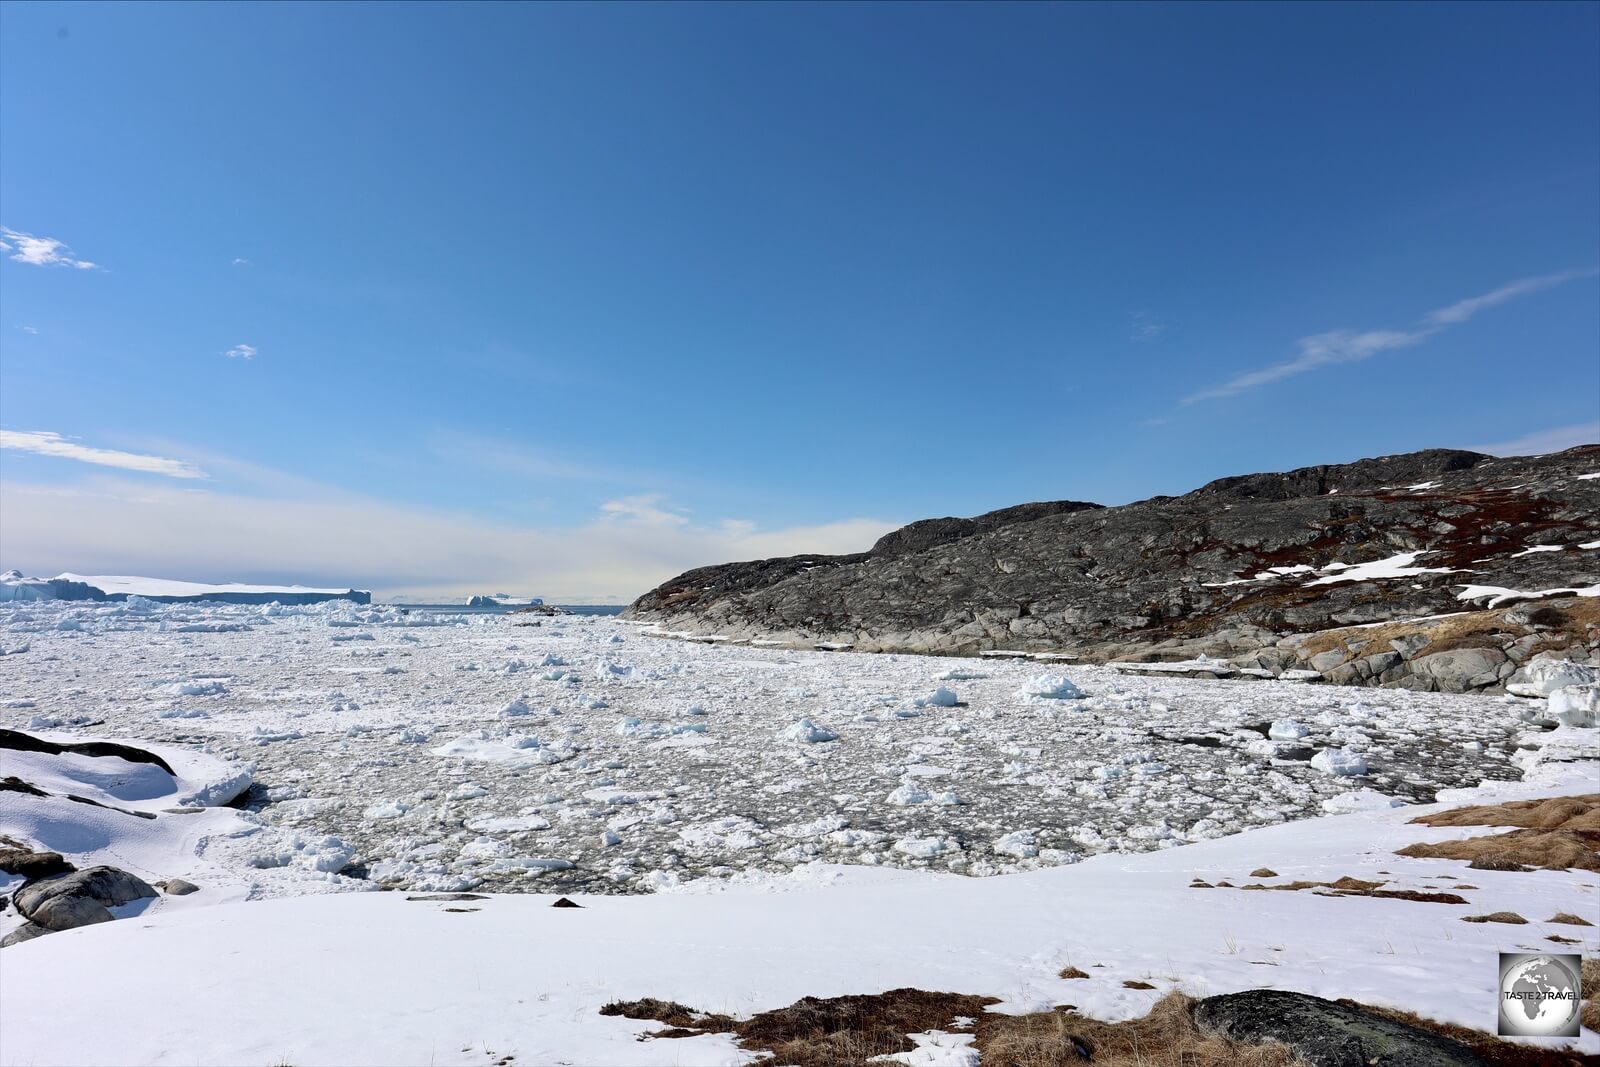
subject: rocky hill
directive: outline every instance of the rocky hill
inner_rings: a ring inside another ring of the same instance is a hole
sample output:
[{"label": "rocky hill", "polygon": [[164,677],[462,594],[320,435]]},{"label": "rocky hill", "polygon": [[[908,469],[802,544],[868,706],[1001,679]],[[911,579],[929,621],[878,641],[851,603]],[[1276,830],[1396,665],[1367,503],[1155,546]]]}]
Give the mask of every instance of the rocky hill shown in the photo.
[{"label": "rocky hill", "polygon": [[[1538,603],[1559,614],[1576,598],[1600,596],[1600,445],[1537,457],[1499,458],[1466,451],[1436,450],[1218,480],[1187,494],[1110,507],[1067,501],[1023,505],[969,519],[927,519],[887,535],[866,553],[843,556],[812,555],[710,566],[687,572],[641,597],[625,613],[671,630],[804,645],[831,643],[866,650],[970,655],[993,650],[1070,654],[1092,661],[1178,659],[1203,653],[1281,670],[1306,667],[1304,635],[1345,627]],[[1589,646],[1600,634],[1589,621],[1591,602],[1527,647]],[[1483,688],[1401,674],[1381,682],[1382,669],[1370,677],[1340,679],[1431,688]],[[1526,631],[1516,611],[1498,613]],[[1508,644],[1530,635],[1506,632]]]}]

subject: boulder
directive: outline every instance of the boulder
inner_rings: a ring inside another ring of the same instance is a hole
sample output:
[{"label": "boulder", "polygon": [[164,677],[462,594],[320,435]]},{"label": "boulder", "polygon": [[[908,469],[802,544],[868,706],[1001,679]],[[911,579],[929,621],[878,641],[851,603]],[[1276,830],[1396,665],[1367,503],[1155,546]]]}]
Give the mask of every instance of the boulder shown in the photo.
[{"label": "boulder", "polygon": [[1194,1008],[1194,1018],[1199,1027],[1249,1043],[1280,1042],[1315,1067],[1368,1067],[1377,1063],[1385,1067],[1483,1067],[1483,1061],[1466,1046],[1430,1031],[1411,1026],[1356,1006],[1299,993],[1275,990],[1253,990],[1203,999]]},{"label": "boulder", "polygon": [[1504,651],[1488,648],[1463,648],[1413,658],[1409,663],[1412,674],[1432,679],[1440,692],[1466,692],[1495,685],[1503,678],[1499,667],[1510,662]]},{"label": "boulder", "polygon": [[172,878],[163,881],[157,882],[156,886],[169,896],[184,896],[199,891],[199,886],[181,878]]},{"label": "boulder", "polygon": [[98,866],[30,883],[16,893],[13,899],[15,906],[24,917],[49,930],[56,931],[109,921],[116,917],[108,909],[140,899],[157,897],[157,891],[138,877],[110,866]]},{"label": "boulder", "polygon": [[52,932],[54,932],[31,921],[17,928],[0,940],[0,948],[7,947],[25,942]]},{"label": "boulder", "polygon": [[56,852],[36,852],[20,848],[0,848],[0,871],[30,880],[34,880],[71,872],[76,869],[74,865]]}]

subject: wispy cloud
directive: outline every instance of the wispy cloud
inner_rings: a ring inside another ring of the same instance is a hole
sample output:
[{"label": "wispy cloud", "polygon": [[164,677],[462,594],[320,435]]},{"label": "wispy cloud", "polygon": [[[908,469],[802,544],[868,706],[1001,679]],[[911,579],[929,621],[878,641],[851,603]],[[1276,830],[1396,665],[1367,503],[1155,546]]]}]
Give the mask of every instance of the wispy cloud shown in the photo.
[{"label": "wispy cloud", "polygon": [[17,262],[38,266],[64,266],[85,270],[97,269],[98,265],[90,261],[78,259],[71,255],[69,246],[57,239],[32,235],[0,226],[0,252],[14,252],[9,258]]},{"label": "wispy cloud", "polygon": [[654,526],[686,526],[689,521],[686,515],[657,506],[664,500],[663,494],[651,493],[633,495],[603,502],[599,509],[604,520],[623,521],[637,525]]},{"label": "wispy cloud", "polygon": [[1136,342],[1151,341],[1163,334],[1167,328],[1166,324],[1156,316],[1146,311],[1138,311],[1131,314],[1130,339]]},{"label": "wispy cloud", "polygon": [[54,432],[0,430],[0,448],[72,460],[89,464],[154,474],[181,479],[202,479],[207,477],[204,471],[186,462],[162,457],[87,446]]},{"label": "wispy cloud", "polygon": [[1600,443],[1600,419],[1587,422],[1535,431],[1515,439],[1502,442],[1469,446],[1471,450],[1499,456],[1520,456],[1537,455],[1562,451],[1579,445]]},{"label": "wispy cloud", "polygon": [[38,328],[30,325],[24,325],[19,327],[22,331],[31,335],[38,335],[40,331]]},{"label": "wispy cloud", "polygon": [[1487,293],[1466,299],[1427,313],[1413,326],[1405,329],[1360,331],[1336,330],[1302,338],[1296,343],[1300,353],[1293,359],[1241,374],[1183,398],[1182,403],[1188,404],[1231,396],[1325,366],[1366,360],[1382,353],[1419,344],[1448,327],[1465,323],[1479,312],[1516,298],[1600,273],[1595,270],[1562,272],[1513,281]]},{"label": "wispy cloud", "polygon": [[258,349],[253,346],[246,344],[239,344],[227,350],[224,354],[229,358],[251,360],[258,354]]},{"label": "wispy cloud", "polygon": [[1592,269],[1584,271],[1570,271],[1517,280],[1483,295],[1466,299],[1428,314],[1424,321],[1435,326],[1453,325],[1466,322],[1479,311],[1490,308],[1518,297],[1558,286],[1567,282],[1595,276],[1598,272]]},{"label": "wispy cloud", "polygon": [[236,257],[232,259],[231,264],[236,267],[247,266],[252,265],[252,261],[247,258],[241,257]]}]

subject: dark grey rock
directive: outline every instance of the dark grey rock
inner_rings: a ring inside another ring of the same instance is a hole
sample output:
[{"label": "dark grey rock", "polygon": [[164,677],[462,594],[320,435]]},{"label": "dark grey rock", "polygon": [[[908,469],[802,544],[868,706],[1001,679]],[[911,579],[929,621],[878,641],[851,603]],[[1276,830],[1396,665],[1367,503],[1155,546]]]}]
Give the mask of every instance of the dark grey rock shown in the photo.
[{"label": "dark grey rock", "polygon": [[1511,672],[1500,673],[1500,666],[1510,664],[1509,659],[1502,650],[1489,648],[1466,648],[1437,653],[1412,659],[1409,666],[1413,674],[1431,679],[1440,692],[1464,692],[1496,684]]},{"label": "dark grey rock", "polygon": [[[1551,455],[1506,459],[1442,450],[1220,480],[1180,497],[1161,497],[1108,509],[1058,501],[966,519],[932,519],[886,536],[871,551],[847,556],[801,556],[709,566],[685,573],[638,599],[624,614],[675,630],[778,639],[805,648],[823,642],[865,650],[968,654],[992,650],[1072,653],[1087,662],[1245,655],[1277,645],[1282,637],[1350,625],[1443,615],[1482,606],[1457,599],[1465,583],[1532,590],[1588,586],[1597,579],[1590,552],[1520,554],[1532,544],[1576,544],[1600,539],[1600,481],[1575,477],[1600,467],[1600,444]],[[1378,660],[1349,674],[1353,682],[1440,689],[1497,687],[1501,661],[1480,655],[1440,661],[1415,680]],[[1424,552],[1417,564],[1446,572],[1310,585],[1309,575],[1282,569],[1367,563],[1405,552]],[[1326,670],[1382,654],[1416,655],[1427,644],[1405,640],[1328,657]],[[1304,669],[1303,662],[1262,663],[1268,670]],[[1528,617],[1560,614],[1542,602]],[[1427,491],[1405,487],[1436,481]]]},{"label": "dark grey rock", "polygon": [[57,852],[37,852],[19,848],[0,849],[0,871],[30,880],[38,879],[71,872],[77,868]]},{"label": "dark grey rock", "polygon": [[49,930],[62,930],[113,920],[110,908],[140,899],[157,897],[157,890],[136,876],[110,866],[98,866],[29,883],[15,894],[13,903],[24,917]]},{"label": "dark grey rock", "polygon": [[1390,645],[1402,658],[1409,659],[1429,643],[1429,639],[1425,635],[1417,634],[1408,634],[1391,640]]},{"label": "dark grey rock", "polygon": [[17,928],[0,940],[0,948],[7,947],[25,942],[52,932],[54,932],[31,921]]},{"label": "dark grey rock", "polygon": [[1254,990],[1207,998],[1195,1005],[1194,1016],[1199,1027],[1251,1043],[1280,1042],[1316,1067],[1473,1067],[1482,1067],[1483,1061],[1464,1045],[1427,1030],[1401,1023],[1358,1007],[1300,993],[1275,990]]}]

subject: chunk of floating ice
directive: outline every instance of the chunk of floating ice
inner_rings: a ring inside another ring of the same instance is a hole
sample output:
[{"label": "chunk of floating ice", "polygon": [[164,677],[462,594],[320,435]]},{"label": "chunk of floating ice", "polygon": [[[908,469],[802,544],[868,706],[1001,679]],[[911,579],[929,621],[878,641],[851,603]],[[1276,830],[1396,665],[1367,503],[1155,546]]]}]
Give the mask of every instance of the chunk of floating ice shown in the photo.
[{"label": "chunk of floating ice", "polygon": [[410,809],[410,805],[398,800],[394,800],[368,807],[363,813],[367,819],[378,820],[397,818],[403,815]]},{"label": "chunk of floating ice", "polygon": [[898,806],[912,806],[927,803],[933,799],[931,794],[912,783],[905,783],[893,790],[886,798],[887,803]]},{"label": "chunk of floating ice", "polygon": [[1269,726],[1268,737],[1283,740],[1294,740],[1308,736],[1310,731],[1306,726],[1294,720],[1287,719],[1273,721]]},{"label": "chunk of floating ice", "polygon": [[1325,748],[1316,754],[1310,762],[1313,768],[1325,774],[1336,776],[1361,776],[1366,774],[1367,768],[1364,756],[1347,748]]},{"label": "chunk of floating ice", "polygon": [[1549,694],[1547,707],[1549,717],[1562,725],[1572,727],[1594,727],[1600,723],[1600,682],[1563,687]]},{"label": "chunk of floating ice", "polygon": [[960,850],[959,844],[946,838],[934,837],[925,838],[904,838],[895,842],[893,849],[901,854],[914,858],[932,858]]},{"label": "chunk of floating ice", "polygon": [[939,687],[931,693],[915,699],[913,702],[916,707],[954,707],[959,703],[955,692],[945,687]]},{"label": "chunk of floating ice", "polygon": [[803,718],[796,723],[785,729],[782,733],[782,737],[804,743],[814,743],[831,742],[838,739],[838,734],[832,730],[815,725],[809,718]]},{"label": "chunk of floating ice", "polygon": [[205,696],[224,695],[229,691],[222,682],[212,679],[198,679],[190,682],[172,684],[165,687],[167,693],[174,696]]},{"label": "chunk of floating ice", "polygon": [[498,710],[497,715],[502,718],[527,716],[532,714],[532,710],[526,702],[520,699],[515,699],[504,705]]},{"label": "chunk of floating ice", "polygon": [[953,668],[938,676],[939,680],[976,680],[988,677],[985,673],[964,668]]},{"label": "chunk of floating ice", "polygon": [[1041,674],[1029,680],[1014,693],[1015,697],[1022,701],[1077,699],[1084,697],[1083,691],[1064,676]]},{"label": "chunk of floating ice", "polygon": [[1032,858],[1039,855],[1034,832],[1024,830],[1010,832],[996,840],[993,845],[994,851],[1021,859]]},{"label": "chunk of floating ice", "polygon": [[1324,811],[1330,814],[1341,814],[1365,811],[1380,811],[1404,805],[1403,800],[1383,794],[1373,789],[1361,789],[1337,795],[1322,801],[1321,806]]}]

